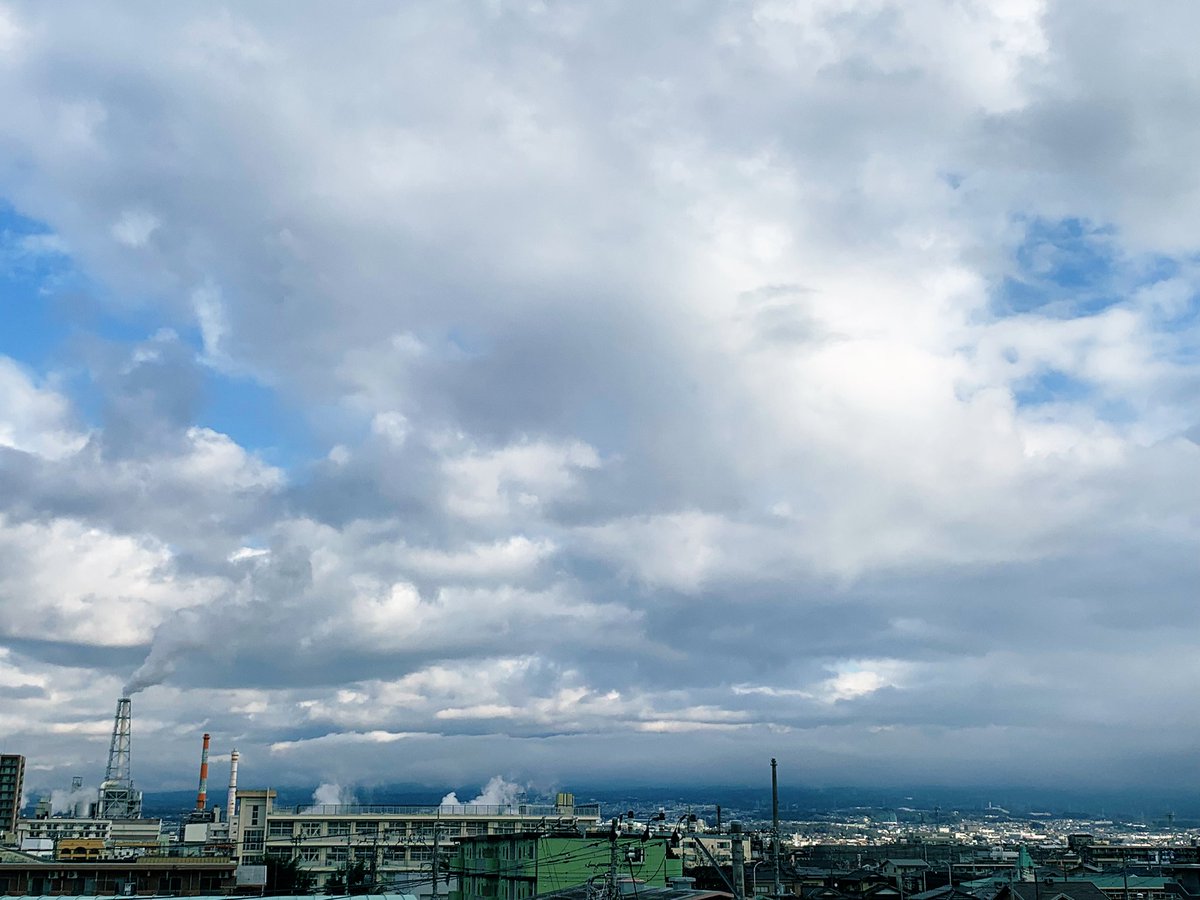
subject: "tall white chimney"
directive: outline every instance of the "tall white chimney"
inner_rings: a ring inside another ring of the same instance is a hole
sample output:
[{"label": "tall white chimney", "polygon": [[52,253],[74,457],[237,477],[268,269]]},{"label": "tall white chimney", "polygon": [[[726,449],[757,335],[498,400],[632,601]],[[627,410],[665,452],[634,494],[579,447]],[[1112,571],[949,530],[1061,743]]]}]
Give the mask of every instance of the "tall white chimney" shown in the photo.
[{"label": "tall white chimney", "polygon": [[229,825],[231,838],[234,837],[234,818],[236,807],[236,797],[239,750],[233,749],[230,756],[230,776],[227,799],[226,821]]}]

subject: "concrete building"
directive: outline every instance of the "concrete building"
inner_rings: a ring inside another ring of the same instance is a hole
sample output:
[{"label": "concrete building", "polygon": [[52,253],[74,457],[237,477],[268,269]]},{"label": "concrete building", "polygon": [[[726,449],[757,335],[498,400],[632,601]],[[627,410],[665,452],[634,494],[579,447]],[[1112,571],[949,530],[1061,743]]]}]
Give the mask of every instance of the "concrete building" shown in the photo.
[{"label": "concrete building", "polygon": [[63,817],[52,817],[48,818],[19,819],[16,828],[19,845],[24,846],[27,842],[48,839],[54,842],[65,840],[98,839],[107,843],[111,836],[112,824],[111,820],[99,819]]},{"label": "concrete building", "polygon": [[111,862],[77,861],[16,862],[10,861],[0,862],[0,896],[113,896],[162,895],[187,896],[227,894],[234,888],[235,864],[230,860],[148,857],[137,861]]},{"label": "concrete building", "polygon": [[[237,790],[235,857],[243,863],[269,858],[297,861],[301,869],[314,875],[320,890],[331,876],[353,864],[365,866],[373,887],[422,895],[431,893],[433,868],[445,872],[459,839],[551,829],[588,829],[600,823],[599,804],[575,805],[571,794],[560,795],[556,804],[404,806],[313,806],[276,808],[274,790]],[[440,893],[454,886],[442,883]]]},{"label": "concrete building", "polygon": [[458,887],[450,892],[448,900],[522,900],[607,879],[615,858],[617,878],[638,889],[672,887],[682,875],[682,861],[666,835],[644,838],[639,834],[621,835],[613,842],[606,830],[589,834],[540,834],[535,832],[467,837],[461,839],[450,864],[450,874],[458,879]]},{"label": "concrete building", "polygon": [[[729,866],[733,863],[732,838],[728,833],[715,835],[685,834],[680,839],[680,851],[684,868],[704,867],[711,865],[713,860],[720,866]],[[743,850],[743,859],[748,861],[752,858],[750,837],[748,833],[742,838]],[[707,855],[702,850],[708,850]],[[696,845],[702,845],[703,849]]]},{"label": "concrete building", "polygon": [[66,817],[19,819],[16,832],[19,846],[28,852],[61,857],[63,846],[94,848],[97,843],[103,846],[102,857],[106,859],[128,859],[158,852],[166,841],[161,832],[161,819],[116,820]]},{"label": "concrete building", "polygon": [[21,806],[25,760],[24,756],[13,754],[0,755],[0,842],[12,842],[15,838],[16,826]]}]

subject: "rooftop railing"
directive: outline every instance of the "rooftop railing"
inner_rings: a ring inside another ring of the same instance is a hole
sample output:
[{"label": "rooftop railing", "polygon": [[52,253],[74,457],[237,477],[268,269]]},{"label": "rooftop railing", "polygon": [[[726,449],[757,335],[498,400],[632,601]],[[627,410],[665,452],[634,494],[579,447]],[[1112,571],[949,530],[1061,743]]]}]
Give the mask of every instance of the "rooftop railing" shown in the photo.
[{"label": "rooftop railing", "polygon": [[572,807],[558,807],[552,804],[521,804],[498,805],[458,804],[430,805],[297,805],[293,807],[276,806],[272,812],[272,816],[287,815],[321,816],[326,817],[368,815],[406,817],[414,816],[443,817],[505,817],[558,819],[563,818],[600,818],[600,804],[578,804]]}]

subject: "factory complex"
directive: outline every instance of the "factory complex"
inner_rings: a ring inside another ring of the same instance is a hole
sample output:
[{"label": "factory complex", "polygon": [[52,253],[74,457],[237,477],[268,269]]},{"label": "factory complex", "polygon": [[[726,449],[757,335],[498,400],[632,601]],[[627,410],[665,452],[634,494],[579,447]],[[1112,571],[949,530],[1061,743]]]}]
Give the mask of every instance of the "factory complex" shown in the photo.
[{"label": "factory complex", "polygon": [[90,792],[75,778],[67,798],[23,800],[26,760],[18,754],[0,755],[0,897],[275,897],[372,895],[382,900],[795,900],[1200,900],[1200,827],[1149,831],[1144,824],[1048,818],[1041,812],[1021,820],[990,803],[973,818],[957,811],[855,808],[790,822],[787,844],[781,839],[776,762],[771,760],[771,818],[746,806],[739,821],[722,822],[720,805],[712,828],[690,810],[678,816],[657,805],[605,815],[597,802],[583,803],[565,791],[546,801],[527,801],[512,793],[500,801],[460,803],[454,793],[430,805],[370,805],[329,803],[284,804],[275,788],[238,785],[239,752],[231,749],[227,789],[214,803],[208,797],[210,734],[200,736],[199,780],[193,806],[165,819],[147,817],[129,766],[133,723],[129,698],[118,700],[104,781]]},{"label": "factory complex", "polygon": [[228,787],[222,803],[208,803],[210,734],[203,734],[196,804],[175,823],[142,816],[142,793],[135,788],[130,765],[132,714],[130,698],[118,699],[105,778],[93,796],[82,790],[82,779],[74,779],[66,809],[56,809],[48,797],[34,802],[31,816],[22,815],[24,757],[5,754],[0,762],[0,896],[214,896],[320,892],[390,894],[458,900],[520,900],[589,883],[616,897],[622,884],[663,897],[711,896],[683,879],[679,841],[660,826],[653,842],[647,825],[634,836],[619,820],[602,821],[599,803],[577,804],[572,793],[560,792],[552,802],[448,803],[420,806],[325,805],[281,806],[273,789],[238,786],[239,751],[231,750]]}]

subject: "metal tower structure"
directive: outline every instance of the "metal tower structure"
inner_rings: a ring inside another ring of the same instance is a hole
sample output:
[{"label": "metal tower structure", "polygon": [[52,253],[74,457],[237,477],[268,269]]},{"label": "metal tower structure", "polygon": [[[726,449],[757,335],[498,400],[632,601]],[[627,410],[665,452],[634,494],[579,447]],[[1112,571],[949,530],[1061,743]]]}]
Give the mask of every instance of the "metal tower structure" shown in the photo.
[{"label": "metal tower structure", "polygon": [[126,697],[118,700],[111,739],[109,756],[105,779],[99,790],[99,817],[107,819],[132,819],[141,817],[142,794],[134,789],[131,776],[131,699]]}]

